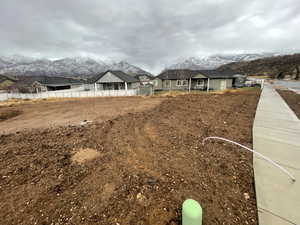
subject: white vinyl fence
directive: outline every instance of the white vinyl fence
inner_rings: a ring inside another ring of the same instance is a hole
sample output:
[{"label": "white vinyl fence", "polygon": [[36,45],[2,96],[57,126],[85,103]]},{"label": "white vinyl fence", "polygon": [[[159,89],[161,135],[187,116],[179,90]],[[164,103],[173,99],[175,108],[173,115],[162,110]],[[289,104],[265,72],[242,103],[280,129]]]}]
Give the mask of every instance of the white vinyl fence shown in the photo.
[{"label": "white vinyl fence", "polygon": [[112,96],[133,96],[137,95],[138,90],[134,89],[130,89],[132,90],[112,90],[92,91],[75,91],[71,92],[71,91],[68,92],[52,91],[37,93],[30,94],[20,93],[0,93],[0,101],[3,101],[11,99],[36,99],[57,98],[72,98],[91,97]]},{"label": "white vinyl fence", "polygon": [[265,80],[264,79],[256,78],[248,77],[245,83],[246,86],[249,86],[260,85],[261,89],[263,89]]}]

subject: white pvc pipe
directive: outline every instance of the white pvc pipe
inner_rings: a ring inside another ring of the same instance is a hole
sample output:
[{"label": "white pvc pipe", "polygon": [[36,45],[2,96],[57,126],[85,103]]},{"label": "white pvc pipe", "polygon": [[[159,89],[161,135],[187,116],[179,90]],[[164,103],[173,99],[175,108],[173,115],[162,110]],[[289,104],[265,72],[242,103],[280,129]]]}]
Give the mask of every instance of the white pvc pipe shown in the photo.
[{"label": "white pvc pipe", "polygon": [[238,143],[225,138],[219,137],[207,137],[203,139],[202,144],[203,145],[204,145],[206,140],[211,139],[216,139],[229,142],[233,144],[237,145],[247,150],[256,154],[265,160],[273,165],[278,168],[286,174],[291,178],[292,182],[295,182],[296,180],[294,176],[288,171],[277,163],[271,159],[265,156],[260,153],[253,150],[243,145]]}]

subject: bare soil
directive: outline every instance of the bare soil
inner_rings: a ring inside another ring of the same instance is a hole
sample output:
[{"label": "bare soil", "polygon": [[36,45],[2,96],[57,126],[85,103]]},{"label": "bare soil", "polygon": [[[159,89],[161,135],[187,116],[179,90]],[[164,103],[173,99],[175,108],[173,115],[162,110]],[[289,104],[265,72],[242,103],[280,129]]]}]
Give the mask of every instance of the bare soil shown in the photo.
[{"label": "bare soil", "polygon": [[277,91],[286,102],[289,106],[292,109],[299,119],[300,119],[300,95],[292,91],[288,90],[281,90],[277,89]]},{"label": "bare soil", "polygon": [[88,161],[90,161],[101,156],[100,152],[97,151],[97,150],[89,148],[84,148],[86,149],[80,149],[77,151],[75,153],[72,158],[72,161],[78,163],[84,163]]},{"label": "bare soil", "polygon": [[[130,112],[134,112],[146,110],[158,105],[162,100],[158,98],[128,97],[111,97],[105,98],[101,97],[99,98],[84,98],[68,100],[68,99],[55,101],[51,100],[22,102],[22,104],[12,104],[4,106],[0,106],[0,134],[20,131],[26,129],[44,128],[78,124],[84,120],[101,122]],[[18,112],[22,112],[4,120],[1,120],[1,114],[11,113]]]},{"label": "bare soil", "polygon": [[10,109],[3,109],[2,111],[0,107],[0,122],[5,120],[9,120],[7,119],[13,118],[21,114],[22,112],[20,110]]},{"label": "bare soil", "polygon": [[[252,125],[259,96],[258,90],[235,93],[229,93],[221,95],[188,95],[160,98],[160,104],[145,111],[124,114],[115,118],[82,126],[65,126],[0,135],[0,216],[2,224],[78,224],[123,225],[127,224],[138,225],[170,225],[181,224],[181,205],[185,199],[192,198],[200,202],[204,211],[204,225],[228,224],[257,224],[257,214],[252,165],[252,154],[229,144],[220,142],[208,142],[204,147],[201,143],[203,138],[210,136],[221,136],[237,141],[248,146],[252,146]],[[92,149],[100,152],[96,156],[77,164],[73,159],[75,153],[83,149]]]}]

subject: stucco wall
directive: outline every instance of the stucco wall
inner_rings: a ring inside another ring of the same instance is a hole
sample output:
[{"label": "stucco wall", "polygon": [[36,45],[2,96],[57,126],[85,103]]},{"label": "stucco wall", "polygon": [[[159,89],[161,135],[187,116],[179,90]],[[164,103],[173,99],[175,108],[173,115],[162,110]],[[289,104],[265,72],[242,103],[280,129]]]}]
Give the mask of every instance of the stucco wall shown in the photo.
[{"label": "stucco wall", "polygon": [[174,90],[188,90],[189,88],[189,80],[187,80],[187,82],[185,86],[177,86],[177,80],[171,80],[171,89]]},{"label": "stucco wall", "polygon": [[[157,85],[154,84],[154,89],[157,90],[187,90],[189,89],[189,85],[183,86],[177,86],[177,80],[166,80],[154,79],[153,82],[154,83],[156,82]],[[209,84],[209,88],[213,90],[221,90],[221,83],[222,81],[226,81],[226,84],[225,89],[228,88],[232,88],[232,85],[233,79],[210,79]],[[192,79],[191,88],[191,90],[206,90],[207,86],[207,78],[204,78],[204,86],[197,86],[197,79]]]},{"label": "stucco wall", "polygon": [[154,89],[171,90],[188,90],[188,85],[184,86],[177,86],[177,80],[166,80],[154,79],[153,81],[154,85]]},{"label": "stucco wall", "polygon": [[[154,89],[157,90],[187,90],[189,89],[189,85],[188,84],[184,86],[177,86],[177,80],[163,80],[163,81],[157,78],[153,80]],[[197,80],[192,78],[191,89],[202,89],[202,87],[198,86],[197,85]],[[206,80],[208,79],[203,79],[205,83],[204,82],[204,86],[206,86]],[[190,81],[188,80],[187,80],[188,82]]]},{"label": "stucco wall", "polygon": [[[131,89],[135,89],[139,87],[140,85],[140,83],[139,82],[136,82],[132,83],[131,84],[129,83]],[[129,85],[128,88],[129,90]]]},{"label": "stucco wall", "polygon": [[[136,83],[127,83],[127,87],[128,91],[130,89],[135,89],[139,87],[140,85],[140,83],[138,82],[134,82]],[[85,89],[90,90],[94,90],[95,88],[95,84],[86,84],[85,87]],[[103,84],[101,83],[96,83],[97,87],[97,90],[100,91],[100,90],[104,90]],[[125,85],[124,82],[118,82],[118,83],[122,83],[122,88],[121,88],[122,90],[125,89]],[[117,82],[110,82],[112,83],[116,83]]]},{"label": "stucco wall", "polygon": [[205,81],[204,82],[204,86],[198,86],[197,83],[197,79],[192,79],[191,88],[193,90],[201,90],[205,89],[206,91],[207,85],[207,78],[205,78],[201,80]]},{"label": "stucco wall", "polygon": [[160,89],[162,89],[162,80],[158,78],[157,78],[152,81],[154,89],[158,90],[157,89],[159,90]]},{"label": "stucco wall", "polygon": [[78,88],[83,87],[83,84],[73,84],[72,83],[71,88]]},{"label": "stucco wall", "polygon": [[231,88],[232,86],[232,79],[210,79],[209,84],[209,88],[213,90],[221,90],[221,83],[222,81],[226,81],[226,88]]},{"label": "stucco wall", "polygon": [[227,88],[232,88],[233,83],[233,79],[227,79]]}]

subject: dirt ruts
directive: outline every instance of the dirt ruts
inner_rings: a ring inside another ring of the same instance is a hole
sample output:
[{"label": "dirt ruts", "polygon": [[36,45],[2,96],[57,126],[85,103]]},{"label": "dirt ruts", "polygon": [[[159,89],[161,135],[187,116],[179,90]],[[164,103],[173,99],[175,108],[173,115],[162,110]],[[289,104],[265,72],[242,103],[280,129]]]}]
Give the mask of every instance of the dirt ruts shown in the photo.
[{"label": "dirt ruts", "polygon": [[[204,209],[204,225],[229,224],[257,224],[257,213],[253,180],[252,155],[230,144],[219,142],[209,142],[203,147],[201,143],[203,138],[209,136],[222,136],[239,142],[248,146],[252,146],[252,125],[259,96],[258,89],[236,93],[229,93],[222,95],[214,95],[198,94],[164,98],[156,107],[143,111],[121,115],[114,119],[82,126],[68,126],[55,128],[39,129],[0,136],[0,212],[1,224],[101,224],[105,225],[114,224],[154,225],[181,224],[181,203],[188,198],[192,198],[200,202]],[[75,156],[84,158],[79,163],[74,159],[74,155],[84,149],[84,153]]]}]

